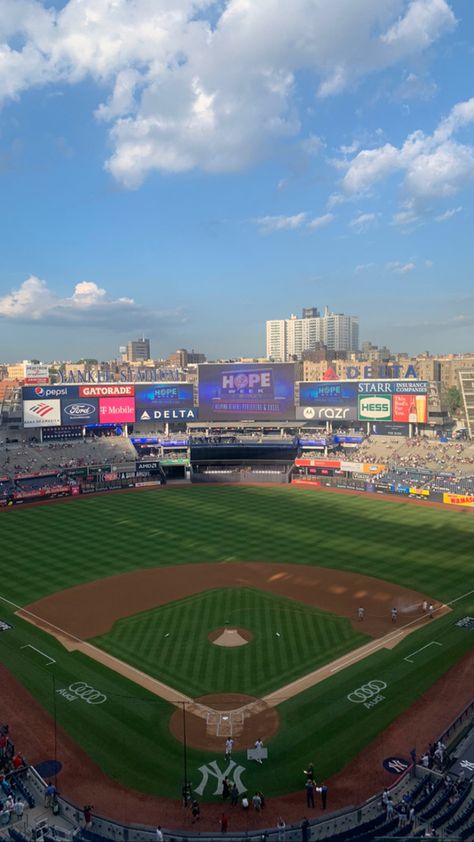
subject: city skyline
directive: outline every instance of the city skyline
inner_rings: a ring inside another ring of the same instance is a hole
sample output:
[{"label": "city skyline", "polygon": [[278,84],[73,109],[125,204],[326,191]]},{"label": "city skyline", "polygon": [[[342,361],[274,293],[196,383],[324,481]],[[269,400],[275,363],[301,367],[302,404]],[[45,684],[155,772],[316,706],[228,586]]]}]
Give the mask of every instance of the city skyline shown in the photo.
[{"label": "city skyline", "polygon": [[470,353],[474,320],[471,241],[474,173],[474,8],[458,0],[338,0],[331,3],[297,0],[285,9],[275,0],[263,4],[175,0],[171,16],[168,2],[68,0],[5,0],[0,10],[0,41],[5,59],[0,80],[0,174],[3,190],[0,289],[0,360],[116,357],[119,345],[143,334],[150,338],[156,360],[179,348],[197,348],[211,359],[265,355],[265,324],[312,305],[359,317],[360,339],[410,353]]}]

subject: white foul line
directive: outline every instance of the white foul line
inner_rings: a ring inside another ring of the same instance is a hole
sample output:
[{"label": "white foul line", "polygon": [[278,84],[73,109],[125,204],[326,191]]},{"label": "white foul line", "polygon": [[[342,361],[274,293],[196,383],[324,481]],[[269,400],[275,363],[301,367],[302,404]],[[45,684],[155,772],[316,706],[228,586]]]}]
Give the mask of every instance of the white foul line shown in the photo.
[{"label": "white foul line", "polygon": [[412,657],[425,649],[432,645],[436,645],[440,646],[444,645],[436,641],[431,641],[424,646],[417,650],[416,650],[408,656],[405,657],[404,660],[410,663],[414,663],[411,659]]},{"label": "white foul line", "polygon": [[72,633],[67,631],[34,613],[29,611],[21,606],[11,601],[0,595],[0,600],[1,600],[12,606],[19,611],[23,612],[23,614],[27,615],[43,623],[56,630],[62,634],[80,643],[84,642],[83,640]]},{"label": "white foul line", "polygon": [[447,603],[447,605],[451,605],[460,600],[474,593],[474,590],[471,590],[471,591],[464,594],[454,599]]},{"label": "white foul line", "polygon": [[20,647],[21,649],[30,648],[32,649],[41,655],[49,661],[49,663],[45,665],[48,666],[52,664],[52,663],[56,663],[56,660],[45,654],[45,653],[38,649],[34,646],[30,644],[26,644]]}]

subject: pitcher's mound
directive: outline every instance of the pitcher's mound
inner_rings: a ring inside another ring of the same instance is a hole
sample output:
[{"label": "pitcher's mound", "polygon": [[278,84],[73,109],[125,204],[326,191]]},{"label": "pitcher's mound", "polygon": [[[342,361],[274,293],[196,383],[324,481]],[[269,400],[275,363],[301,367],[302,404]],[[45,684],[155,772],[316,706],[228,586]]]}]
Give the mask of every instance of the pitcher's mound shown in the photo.
[{"label": "pitcher's mound", "polygon": [[[186,741],[189,746],[202,750],[224,754],[226,738],[230,735],[234,738],[234,753],[254,747],[255,739],[261,738],[265,745],[279,729],[279,717],[276,710],[260,699],[242,694],[214,694],[201,697],[186,705]],[[183,711],[181,707],[171,715],[169,727],[174,737],[183,743]]]},{"label": "pitcher's mound", "polygon": [[245,629],[224,627],[213,631],[208,636],[209,641],[219,646],[228,647],[235,647],[244,645],[254,638],[250,631]]}]

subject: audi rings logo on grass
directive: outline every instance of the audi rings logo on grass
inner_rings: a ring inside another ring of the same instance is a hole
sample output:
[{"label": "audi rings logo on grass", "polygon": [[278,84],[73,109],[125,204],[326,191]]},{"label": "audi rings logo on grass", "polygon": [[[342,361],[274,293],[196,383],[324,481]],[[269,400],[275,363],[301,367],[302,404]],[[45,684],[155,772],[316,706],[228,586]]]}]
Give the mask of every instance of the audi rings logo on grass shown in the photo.
[{"label": "audi rings logo on grass", "polygon": [[103,704],[107,699],[106,695],[81,680],[76,682],[71,684],[68,688],[64,688],[57,691],[59,695],[63,696],[66,700],[71,701],[81,700],[90,705],[96,705]]},{"label": "audi rings logo on grass", "polygon": [[385,698],[380,692],[381,691],[387,688],[387,684],[381,680],[372,680],[353,691],[347,695],[347,699],[351,702],[357,704],[364,704],[365,707],[369,709],[377,704]]}]

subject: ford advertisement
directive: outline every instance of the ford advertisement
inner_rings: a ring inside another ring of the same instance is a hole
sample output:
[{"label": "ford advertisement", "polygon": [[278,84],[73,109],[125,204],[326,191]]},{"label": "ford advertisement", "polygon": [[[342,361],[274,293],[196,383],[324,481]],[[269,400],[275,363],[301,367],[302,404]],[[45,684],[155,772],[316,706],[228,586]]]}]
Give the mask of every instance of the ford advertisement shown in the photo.
[{"label": "ford advertisement", "polygon": [[294,393],[295,365],[286,363],[240,364],[208,364],[200,365],[198,370],[199,388],[199,411],[201,420],[223,421],[260,419],[275,420],[290,420],[295,418]]},{"label": "ford advertisement", "polygon": [[71,425],[86,425],[92,423],[99,423],[99,402],[97,398],[66,398],[61,400],[61,413],[62,425],[66,426]]}]

